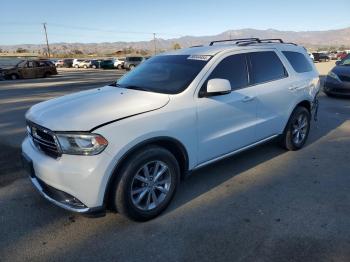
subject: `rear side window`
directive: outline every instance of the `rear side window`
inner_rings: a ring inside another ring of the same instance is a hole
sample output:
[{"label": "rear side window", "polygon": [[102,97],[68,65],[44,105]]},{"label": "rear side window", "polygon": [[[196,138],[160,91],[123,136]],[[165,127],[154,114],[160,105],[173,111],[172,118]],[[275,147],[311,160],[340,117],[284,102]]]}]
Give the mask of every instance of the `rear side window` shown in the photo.
[{"label": "rear side window", "polygon": [[217,78],[226,79],[230,81],[232,90],[237,89],[244,87],[248,85],[248,76],[247,71],[246,56],[243,54],[236,54],[238,55],[233,55],[225,58],[218,64],[209,77],[207,81],[211,79]]},{"label": "rear side window", "polygon": [[283,53],[296,72],[299,73],[309,72],[312,71],[312,68],[309,61],[307,59],[302,53],[290,51],[284,51],[281,53]]},{"label": "rear side window", "polygon": [[288,75],[281,61],[277,55],[274,51],[266,51],[262,52],[254,52],[249,54],[250,60],[250,79],[252,84],[256,84],[271,81],[276,80],[287,77]]}]

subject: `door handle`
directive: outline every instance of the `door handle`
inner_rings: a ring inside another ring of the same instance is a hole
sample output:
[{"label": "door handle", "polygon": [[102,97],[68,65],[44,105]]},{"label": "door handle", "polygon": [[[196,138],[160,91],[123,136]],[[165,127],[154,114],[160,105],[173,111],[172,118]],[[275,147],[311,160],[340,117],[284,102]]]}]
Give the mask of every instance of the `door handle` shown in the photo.
[{"label": "door handle", "polygon": [[246,96],[240,101],[244,102],[248,102],[253,100],[256,98],[253,96]]}]

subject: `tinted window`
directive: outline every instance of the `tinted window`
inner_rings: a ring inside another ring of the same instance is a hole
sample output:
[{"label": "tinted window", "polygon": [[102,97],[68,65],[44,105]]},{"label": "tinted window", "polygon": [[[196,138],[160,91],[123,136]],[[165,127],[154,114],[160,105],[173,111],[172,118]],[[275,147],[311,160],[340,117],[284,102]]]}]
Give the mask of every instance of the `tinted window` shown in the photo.
[{"label": "tinted window", "polygon": [[285,55],[289,62],[292,66],[295,71],[299,73],[307,72],[312,71],[312,68],[309,61],[307,59],[302,53],[289,51],[283,51],[282,53]]},{"label": "tinted window", "polygon": [[272,51],[267,51],[265,52],[255,52],[249,54],[251,66],[250,73],[251,82],[254,84],[280,79],[286,77],[287,73],[282,63],[276,53]]},{"label": "tinted window", "polygon": [[160,93],[173,94],[179,93],[186,89],[188,86],[202,69],[206,65],[207,61],[193,59],[189,59],[189,55],[164,55],[160,56],[156,56],[142,63],[133,70],[118,80],[117,85],[123,88],[136,89],[140,90]]},{"label": "tinted window", "polygon": [[[207,80],[217,78],[226,79],[230,81],[232,90],[244,87],[248,85],[248,79],[246,61],[246,56],[243,54],[239,54],[227,57],[220,62],[213,71]],[[206,85],[207,81],[205,84]]]}]

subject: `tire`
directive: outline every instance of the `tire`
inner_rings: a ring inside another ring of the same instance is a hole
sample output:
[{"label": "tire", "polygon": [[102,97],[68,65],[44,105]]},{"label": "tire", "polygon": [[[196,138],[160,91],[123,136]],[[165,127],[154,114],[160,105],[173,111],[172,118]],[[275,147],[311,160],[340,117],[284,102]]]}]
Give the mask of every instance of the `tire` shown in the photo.
[{"label": "tire", "polygon": [[51,74],[50,72],[45,72],[43,76],[45,78],[49,77]]},{"label": "tire", "polygon": [[95,69],[97,68],[96,65],[92,65],[92,68]]},{"label": "tire", "polygon": [[89,68],[85,65],[83,66],[85,70],[86,69]]},{"label": "tire", "polygon": [[74,68],[79,68],[79,66],[77,65],[75,65]]},{"label": "tire", "polygon": [[129,68],[130,71],[134,69],[135,67],[135,65],[130,65]]},{"label": "tire", "polygon": [[117,65],[117,69],[120,70],[121,69],[121,65]]},{"label": "tire", "polygon": [[[175,194],[178,185],[180,180],[180,169],[176,158],[167,150],[161,147],[155,146],[149,146],[137,152],[130,157],[128,159],[121,169],[117,180],[114,184],[112,190],[112,205],[116,211],[134,221],[147,221],[157,216],[164,211],[169,204]],[[154,171],[158,167],[158,175],[163,168],[163,172],[158,178]],[[158,185],[156,181],[164,183]],[[148,175],[144,170],[146,169],[148,170]]]},{"label": "tire", "polygon": [[11,74],[10,77],[11,80],[15,80],[19,79],[19,76],[16,74]]},{"label": "tire", "polygon": [[304,145],[307,139],[310,130],[310,126],[311,116],[309,111],[305,107],[299,106],[293,112],[288,122],[283,134],[281,138],[281,146],[288,150],[295,151],[301,149]]}]

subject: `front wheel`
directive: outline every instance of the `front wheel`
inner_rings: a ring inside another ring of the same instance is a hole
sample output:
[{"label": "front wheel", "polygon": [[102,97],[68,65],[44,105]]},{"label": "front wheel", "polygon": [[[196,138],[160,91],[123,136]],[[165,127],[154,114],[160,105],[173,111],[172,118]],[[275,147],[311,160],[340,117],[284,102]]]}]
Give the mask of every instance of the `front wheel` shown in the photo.
[{"label": "front wheel", "polygon": [[157,216],[166,209],[174,195],[180,178],[180,171],[178,163],[175,157],[167,150],[161,147],[155,146],[151,146],[139,151],[129,158],[120,171],[118,180],[112,190],[113,197],[112,197],[114,208],[120,213],[133,220],[140,221],[147,221]]},{"label": "front wheel", "polygon": [[297,107],[293,112],[288,122],[284,132],[281,139],[281,145],[288,150],[292,150],[293,151],[301,149],[304,145],[307,139],[310,129],[310,118],[311,120],[310,112],[304,107]]}]

